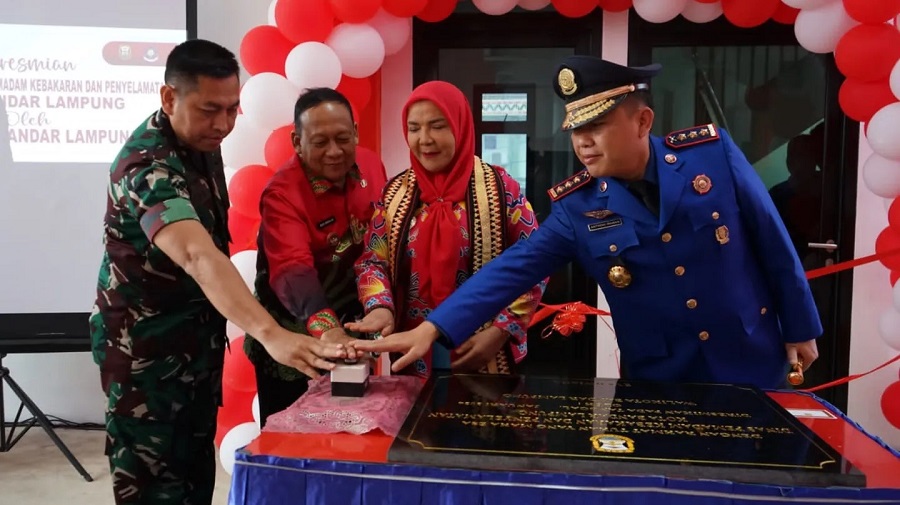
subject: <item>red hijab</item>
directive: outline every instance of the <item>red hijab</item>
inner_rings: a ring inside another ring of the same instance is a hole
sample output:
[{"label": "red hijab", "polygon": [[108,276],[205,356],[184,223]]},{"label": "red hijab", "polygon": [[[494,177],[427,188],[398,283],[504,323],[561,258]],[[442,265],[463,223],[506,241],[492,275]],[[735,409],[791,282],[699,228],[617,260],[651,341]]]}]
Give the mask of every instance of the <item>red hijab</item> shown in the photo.
[{"label": "red hijab", "polygon": [[410,152],[411,167],[415,174],[421,200],[427,207],[428,218],[420,222],[419,241],[427,246],[416,251],[424,267],[420,272],[420,297],[434,308],[456,290],[456,274],[461,249],[468,245],[459,230],[460,224],[453,211],[454,203],[465,201],[467,191],[474,167],[475,143],[473,117],[469,103],[464,94],[451,83],[440,81],[430,81],[419,86],[412,92],[403,109],[402,116],[404,134],[408,134],[407,118],[409,109],[414,103],[425,100],[433,102],[441,111],[449,123],[455,139],[455,152],[449,167],[440,173],[432,173],[425,169],[414,155]]}]

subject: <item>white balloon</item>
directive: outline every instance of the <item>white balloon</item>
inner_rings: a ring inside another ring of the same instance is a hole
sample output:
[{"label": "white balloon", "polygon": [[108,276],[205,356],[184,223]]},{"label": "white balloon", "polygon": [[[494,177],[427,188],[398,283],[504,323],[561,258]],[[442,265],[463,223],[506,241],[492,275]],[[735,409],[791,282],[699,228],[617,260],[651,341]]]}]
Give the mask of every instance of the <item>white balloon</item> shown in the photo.
[{"label": "white balloon", "polygon": [[898,286],[900,286],[900,281],[894,288],[894,303],[895,307],[889,308],[882,313],[879,319],[879,332],[883,340],[887,345],[896,350],[900,350],[900,313],[895,308],[898,302]]},{"label": "white balloon", "polygon": [[508,13],[517,6],[517,0],[472,0],[472,3],[483,13],[490,15],[502,15]]},{"label": "white balloon", "polygon": [[821,7],[828,4],[837,2],[841,2],[841,0],[781,0],[786,5],[798,9],[813,9]]},{"label": "white balloon", "polygon": [[270,132],[258,127],[243,114],[237,116],[234,129],[222,142],[221,151],[223,162],[230,167],[242,167],[253,164],[260,164],[265,165],[265,143]]},{"label": "white balloon", "polygon": [[858,23],[850,17],[844,8],[842,1],[837,0],[814,9],[805,8],[800,11],[795,21],[794,29],[796,38],[802,47],[808,51],[815,53],[829,53],[834,51],[838,42],[843,35]]},{"label": "white balloon", "polygon": [[353,78],[365,78],[376,72],[381,66],[384,60],[385,50],[384,42],[376,29],[366,24],[355,24],[343,23],[334,28],[326,41],[327,45],[333,49],[340,61],[343,73]]},{"label": "white balloon", "polygon": [[271,0],[267,12],[267,24],[274,26],[278,26],[275,19],[275,11],[276,5],[278,0]]},{"label": "white balloon", "polygon": [[245,335],[245,332],[234,323],[229,320],[226,323],[226,337],[228,338],[229,342],[235,339]]},{"label": "white balloon", "polygon": [[894,160],[900,160],[900,102],[896,102],[883,107],[874,114],[868,124],[866,136],[869,144],[874,152],[883,157]]},{"label": "white balloon", "polygon": [[551,4],[551,0],[519,0],[518,5],[522,8],[526,10],[532,11],[536,11],[544,8]]},{"label": "white balloon", "polygon": [[231,261],[235,266],[250,291],[254,293],[255,289],[254,285],[256,274],[257,251],[253,250],[246,250],[237,253],[231,257]]},{"label": "white balloon", "polygon": [[676,17],[683,11],[687,4],[688,0],[634,0],[633,6],[638,15],[643,19],[652,23],[662,23],[670,21]]},{"label": "white balloon", "polygon": [[251,410],[253,418],[258,427],[261,425],[260,411],[259,400],[259,396],[257,392],[254,396],[252,401]]},{"label": "white balloon", "polygon": [[900,59],[893,68],[889,78],[890,87],[894,95],[900,100]]},{"label": "white balloon", "polygon": [[885,158],[877,154],[873,153],[866,161],[863,167],[863,179],[867,188],[873,193],[884,198],[891,198],[900,196],[900,161]]},{"label": "white balloon", "polygon": [[230,475],[233,473],[235,462],[235,451],[247,445],[260,435],[260,429],[255,422],[247,422],[234,426],[223,438],[219,448],[219,456],[220,462],[225,471]]},{"label": "white balloon", "polygon": [[295,85],[282,75],[271,72],[264,72],[250,77],[243,86],[240,96],[241,105],[244,115],[258,127],[269,132],[284,125],[292,123],[294,106],[300,92]]},{"label": "white balloon", "polygon": [[296,46],[288,55],[285,62],[285,74],[288,80],[301,91],[309,88],[320,87],[335,88],[339,84],[342,73],[341,63],[334,51],[328,46],[320,42],[311,41],[302,43]]},{"label": "white balloon", "polygon": [[696,23],[705,23],[713,21],[723,14],[722,6],[720,2],[708,3],[704,3],[693,0],[689,0],[681,14],[685,18],[690,21]]},{"label": "white balloon", "polygon": [[406,45],[410,38],[412,27],[412,18],[402,18],[394,16],[380,7],[378,11],[367,23],[375,29],[381,37],[384,44],[385,55],[392,55],[396,53]]}]

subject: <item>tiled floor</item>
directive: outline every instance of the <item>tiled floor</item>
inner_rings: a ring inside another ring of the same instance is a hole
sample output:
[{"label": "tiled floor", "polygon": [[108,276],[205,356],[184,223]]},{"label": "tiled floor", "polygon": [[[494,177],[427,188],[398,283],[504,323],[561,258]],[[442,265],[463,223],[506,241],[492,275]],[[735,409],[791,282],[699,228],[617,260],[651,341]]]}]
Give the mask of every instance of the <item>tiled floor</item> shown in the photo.
[{"label": "tiled floor", "polygon": [[[104,432],[63,429],[58,429],[57,433],[92,477],[94,482],[86,482],[53,443],[43,430],[36,426],[30,430],[21,441],[8,452],[0,454],[0,505],[98,505],[113,504],[107,461],[103,453]],[[213,504],[226,505],[231,477],[219,466]]]}]

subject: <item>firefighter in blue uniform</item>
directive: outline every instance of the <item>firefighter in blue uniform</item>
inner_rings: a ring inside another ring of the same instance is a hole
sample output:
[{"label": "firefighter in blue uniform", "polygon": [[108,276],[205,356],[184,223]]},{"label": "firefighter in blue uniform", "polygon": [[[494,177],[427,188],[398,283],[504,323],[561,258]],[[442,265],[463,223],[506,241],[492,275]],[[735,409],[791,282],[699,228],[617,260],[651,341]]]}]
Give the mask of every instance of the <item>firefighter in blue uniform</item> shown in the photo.
[{"label": "firefighter in blue uniform", "polygon": [[452,348],[459,345],[516,296],[570,261],[577,261],[598,281],[611,308],[626,379],[749,384],[767,388],[783,387],[789,364],[805,369],[818,357],[816,339],[823,331],[804,272],[784,226],[761,180],[727,133],[711,123],[658,136],[651,135],[653,116],[648,84],[661,66],[626,67],[589,56],[572,56],[563,61],[555,77],[555,91],[567,104],[562,129],[571,132],[574,151],[585,169],[550,189],[552,212],[533,235],[501,254],[465,283],[416,329],[356,345],[359,350],[405,352],[393,367],[398,370],[425,353],[435,342]]}]

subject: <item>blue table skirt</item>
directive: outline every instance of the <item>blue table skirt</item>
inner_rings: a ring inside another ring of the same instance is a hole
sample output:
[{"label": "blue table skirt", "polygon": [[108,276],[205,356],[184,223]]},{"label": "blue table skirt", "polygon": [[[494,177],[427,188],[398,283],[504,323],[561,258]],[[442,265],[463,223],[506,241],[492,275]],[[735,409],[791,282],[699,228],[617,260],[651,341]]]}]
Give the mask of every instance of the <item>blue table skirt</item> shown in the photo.
[{"label": "blue table skirt", "polygon": [[551,473],[480,471],[379,463],[359,463],[285,458],[263,455],[251,455],[244,451],[237,451],[229,504],[234,505],[280,504],[303,505],[447,505],[451,504],[478,505],[633,505],[794,504],[900,504],[900,489],[805,488],[742,484],[719,481],[679,480],[656,476],[592,476]]}]

